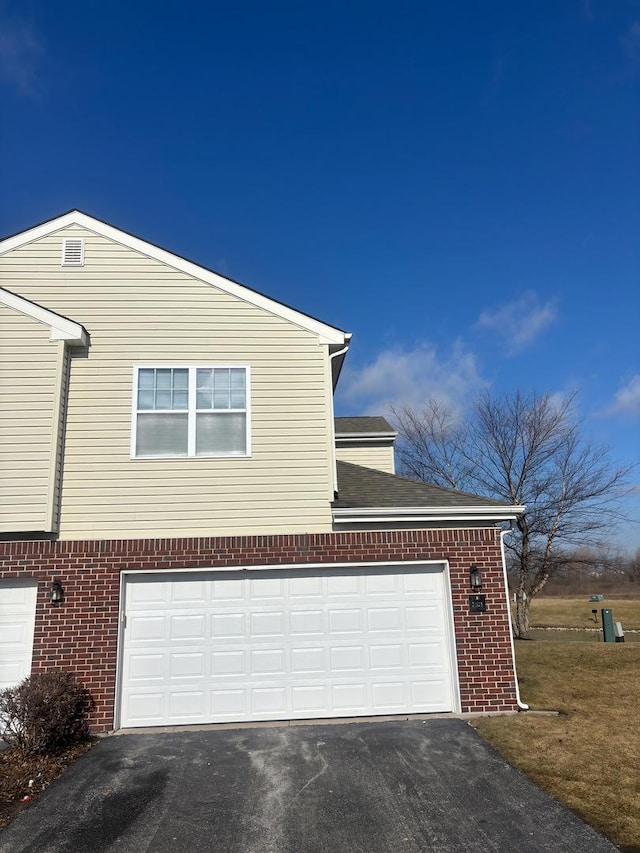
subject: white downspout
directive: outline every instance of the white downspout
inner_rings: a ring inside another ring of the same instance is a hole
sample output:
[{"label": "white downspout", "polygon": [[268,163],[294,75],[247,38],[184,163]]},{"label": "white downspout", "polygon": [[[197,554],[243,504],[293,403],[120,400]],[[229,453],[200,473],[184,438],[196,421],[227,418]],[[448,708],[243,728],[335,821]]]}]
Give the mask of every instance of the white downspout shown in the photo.
[{"label": "white downspout", "polygon": [[[331,401],[330,414],[331,446],[331,450],[333,462],[333,495],[335,496],[338,492],[337,463],[336,455],[335,438],[334,406],[333,393],[333,386],[332,388],[330,400]],[[344,348],[339,350],[334,353],[329,355],[330,366],[329,373],[329,379],[332,380],[332,372],[331,363],[333,359],[346,353],[349,348],[349,342]]]},{"label": "white downspout", "polygon": [[504,585],[506,600],[507,616],[509,627],[512,661],[515,683],[516,700],[519,710],[524,711],[529,710],[529,706],[523,702],[520,697],[519,686],[517,674],[513,631],[511,615],[509,591],[506,564],[506,560],[504,542],[504,537],[514,532],[510,529],[500,531],[500,540],[504,581]]}]

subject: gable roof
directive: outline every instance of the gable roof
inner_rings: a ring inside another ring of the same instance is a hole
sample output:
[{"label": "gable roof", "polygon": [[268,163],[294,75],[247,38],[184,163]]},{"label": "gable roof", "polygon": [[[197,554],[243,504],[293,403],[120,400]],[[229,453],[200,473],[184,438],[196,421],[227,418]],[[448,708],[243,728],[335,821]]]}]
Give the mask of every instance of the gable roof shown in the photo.
[{"label": "gable roof", "polygon": [[323,322],[246,286],[151,243],[80,211],[74,209],[0,241],[0,255],[67,227],[77,225],[130,248],[187,274],[247,302],[263,309],[319,336],[320,343],[326,344],[336,351],[349,343],[351,334]]},{"label": "gable roof", "polygon": [[331,504],[335,523],[348,523],[370,521],[400,521],[473,520],[492,521],[513,520],[524,511],[524,506],[512,506],[487,498],[413,480],[346,462],[337,461],[338,483],[338,498]]},{"label": "gable roof", "polygon": [[358,416],[354,417],[337,417],[334,419],[336,437],[348,436],[395,437],[397,434],[393,428],[384,417],[378,416]]},{"label": "gable roof", "polygon": [[51,340],[63,340],[72,345],[87,345],[89,336],[83,326],[36,303],[10,292],[4,288],[0,287],[0,303],[48,326],[51,331]]}]

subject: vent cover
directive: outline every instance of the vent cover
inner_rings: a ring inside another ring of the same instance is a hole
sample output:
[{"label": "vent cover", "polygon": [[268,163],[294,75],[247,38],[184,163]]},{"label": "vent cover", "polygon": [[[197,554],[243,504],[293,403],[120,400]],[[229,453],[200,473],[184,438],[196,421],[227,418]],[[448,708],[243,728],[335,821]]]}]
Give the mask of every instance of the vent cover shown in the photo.
[{"label": "vent cover", "polygon": [[83,266],[84,262],[84,239],[63,239],[62,261],[62,265],[67,266]]}]

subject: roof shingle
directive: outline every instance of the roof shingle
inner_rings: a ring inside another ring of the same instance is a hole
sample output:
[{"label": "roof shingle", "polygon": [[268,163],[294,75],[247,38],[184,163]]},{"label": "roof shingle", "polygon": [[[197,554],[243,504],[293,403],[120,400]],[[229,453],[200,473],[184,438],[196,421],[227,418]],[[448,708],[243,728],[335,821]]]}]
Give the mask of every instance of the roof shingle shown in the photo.
[{"label": "roof shingle", "polygon": [[332,504],[333,509],[348,508],[421,507],[506,507],[506,503],[455,490],[412,480],[350,463],[337,461],[338,483],[338,497]]},{"label": "roof shingle", "polygon": [[385,418],[380,416],[357,416],[355,417],[337,417],[334,419],[335,425],[335,431],[337,435],[374,433],[395,434],[395,431]]}]

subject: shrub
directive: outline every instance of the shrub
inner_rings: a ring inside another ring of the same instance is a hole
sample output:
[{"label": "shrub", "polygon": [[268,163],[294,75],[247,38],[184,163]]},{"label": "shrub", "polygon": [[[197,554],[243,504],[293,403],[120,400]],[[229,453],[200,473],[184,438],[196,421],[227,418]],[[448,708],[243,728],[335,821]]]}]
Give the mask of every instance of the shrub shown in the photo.
[{"label": "shrub", "polygon": [[73,674],[56,668],[28,677],[14,687],[0,691],[0,738],[24,755],[51,754],[89,738],[88,715],[96,706],[88,690],[77,683]]}]

